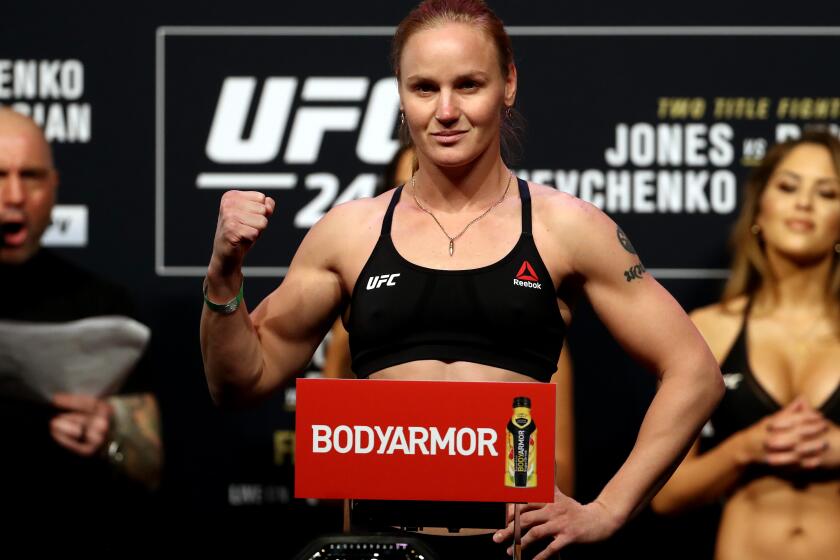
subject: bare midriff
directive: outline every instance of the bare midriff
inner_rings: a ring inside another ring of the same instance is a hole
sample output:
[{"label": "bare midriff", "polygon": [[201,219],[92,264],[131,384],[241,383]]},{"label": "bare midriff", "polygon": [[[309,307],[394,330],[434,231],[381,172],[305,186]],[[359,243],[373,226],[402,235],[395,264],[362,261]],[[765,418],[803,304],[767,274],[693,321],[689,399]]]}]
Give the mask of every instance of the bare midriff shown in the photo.
[{"label": "bare midriff", "polygon": [[726,503],[719,528],[715,556],[716,560],[826,560],[840,557],[840,480],[810,483],[801,488],[794,487],[789,481],[769,476],[754,480],[739,489]]},{"label": "bare midriff", "polygon": [[371,375],[370,379],[441,381],[472,381],[495,382],[538,382],[533,378],[526,375],[486,365],[469,362],[445,362],[434,360],[418,360],[387,368]]}]

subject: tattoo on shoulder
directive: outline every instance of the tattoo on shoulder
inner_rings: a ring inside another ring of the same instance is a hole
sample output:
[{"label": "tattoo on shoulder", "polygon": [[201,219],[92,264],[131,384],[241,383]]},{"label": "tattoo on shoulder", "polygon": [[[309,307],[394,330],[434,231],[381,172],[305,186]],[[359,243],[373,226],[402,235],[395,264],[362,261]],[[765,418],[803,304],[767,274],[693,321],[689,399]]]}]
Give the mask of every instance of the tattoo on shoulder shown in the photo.
[{"label": "tattoo on shoulder", "polygon": [[643,275],[646,271],[646,269],[642,263],[638,262],[637,264],[624,271],[624,275],[627,282],[630,282],[637,279],[642,279]]},{"label": "tattoo on shoulder", "polygon": [[617,237],[623,248],[628,252],[632,254],[636,255],[637,253],[627,236],[620,227],[617,227]]}]

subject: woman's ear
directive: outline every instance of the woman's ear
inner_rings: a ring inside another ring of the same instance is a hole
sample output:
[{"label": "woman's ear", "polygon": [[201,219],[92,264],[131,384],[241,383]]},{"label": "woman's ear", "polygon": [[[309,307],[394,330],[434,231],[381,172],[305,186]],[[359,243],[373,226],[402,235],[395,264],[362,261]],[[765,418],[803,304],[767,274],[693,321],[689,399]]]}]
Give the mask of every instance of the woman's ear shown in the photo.
[{"label": "woman's ear", "polygon": [[508,66],[508,74],[505,83],[505,89],[504,102],[507,107],[511,107],[514,105],[517,91],[517,71],[516,67],[512,62]]}]

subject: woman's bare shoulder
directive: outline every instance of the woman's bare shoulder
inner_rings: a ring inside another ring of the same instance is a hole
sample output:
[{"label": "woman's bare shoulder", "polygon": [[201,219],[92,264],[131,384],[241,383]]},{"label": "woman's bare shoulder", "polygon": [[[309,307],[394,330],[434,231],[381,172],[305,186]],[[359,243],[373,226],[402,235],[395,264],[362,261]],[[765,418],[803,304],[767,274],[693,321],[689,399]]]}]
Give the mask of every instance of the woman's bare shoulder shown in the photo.
[{"label": "woman's bare shoulder", "polygon": [[573,239],[586,239],[581,233],[605,225],[612,224],[612,220],[602,211],[592,204],[581,199],[552,187],[529,182],[529,190],[532,201],[532,214],[534,218],[535,227],[542,227],[553,233],[552,238],[558,235],[567,242]]},{"label": "woman's bare shoulder", "polygon": [[327,212],[317,225],[326,229],[337,229],[343,231],[345,236],[348,231],[360,231],[370,228],[378,228],[381,223],[390,201],[394,193],[391,190],[373,198],[368,197],[352,200],[338,204]]},{"label": "woman's bare shoulder", "polygon": [[749,298],[745,295],[741,295],[727,301],[722,301],[695,309],[690,313],[690,317],[696,322],[708,323],[712,324],[724,322],[741,321]]},{"label": "woman's bare shoulder", "polygon": [[539,211],[544,208],[548,208],[552,211],[561,211],[575,214],[580,213],[585,214],[595,212],[601,212],[597,207],[579,198],[550,186],[543,185],[538,183],[528,182],[530,195],[534,203],[535,210]]},{"label": "woman's bare shoulder", "polygon": [[743,322],[743,316],[748,300],[747,296],[739,296],[728,301],[716,303],[695,309],[689,315],[695,325],[704,337],[714,354],[720,360],[725,352],[730,348]]},{"label": "woman's bare shoulder", "polygon": [[624,279],[626,271],[642,266],[635,249],[612,218],[596,206],[572,195],[543,185],[529,184],[532,197],[533,234],[536,245],[550,269],[556,278],[573,277],[576,282],[593,280],[611,283],[614,278]]},{"label": "woman's bare shoulder", "polygon": [[336,267],[350,258],[371,249],[380,234],[383,218],[393,193],[388,192],[375,198],[363,198],[345,202],[332,207],[307,233],[297,252],[298,255],[307,255],[325,266]]}]

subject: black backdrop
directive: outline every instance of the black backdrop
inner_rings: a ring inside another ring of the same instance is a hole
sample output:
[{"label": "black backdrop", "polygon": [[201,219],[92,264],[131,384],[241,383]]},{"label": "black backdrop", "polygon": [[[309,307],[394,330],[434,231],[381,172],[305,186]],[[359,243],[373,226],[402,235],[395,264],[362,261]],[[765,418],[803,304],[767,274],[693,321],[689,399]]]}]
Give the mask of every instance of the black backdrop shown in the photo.
[{"label": "black backdrop", "polygon": [[[257,409],[229,413],[212,408],[203,378],[197,338],[202,270],[209,257],[220,189],[198,187],[200,174],[251,174],[237,178],[295,185],[277,192],[280,211],[248,263],[247,301],[253,306],[276,285],[307,224],[337,200],[369,191],[391,149],[395,117],[387,81],[388,33],[413,3],[404,1],[288,3],[157,2],[125,12],[92,11],[66,5],[15,4],[0,21],[0,104],[14,104],[42,120],[54,146],[62,184],[50,243],[68,257],[130,287],[153,334],[152,350],[163,413],[167,468],[161,497],[169,512],[201,512],[234,528],[215,537],[231,542],[272,543],[285,558],[312,534],[340,527],[338,504],[315,504],[291,499],[294,391],[283,391]],[[573,192],[605,208],[632,238],[648,267],[688,310],[714,300],[721,287],[727,260],[724,245],[744,175],[775,137],[811,123],[840,123],[834,56],[840,39],[840,9],[765,13],[742,5],[718,9],[618,2],[591,4],[490,2],[511,29],[520,73],[519,107],[528,122],[523,156],[514,166],[522,175]],[[631,364],[585,304],[578,309],[570,337],[575,363],[577,498],[591,500],[625,459],[655,388],[653,376]],[[658,557],[706,555],[714,518],[709,512],[673,521],[645,512],[609,543],[577,550],[576,557],[611,557],[623,552]],[[254,91],[232,96],[226,114],[236,122],[237,108],[247,117],[241,130],[220,124],[218,141],[209,140],[225,83]],[[329,114],[350,124],[316,137],[308,120]],[[256,136],[263,116],[265,129],[286,132],[236,152],[238,137]],[[276,107],[288,103],[288,114],[261,115],[256,101],[273,89]],[[632,141],[630,162],[613,147],[625,131]],[[316,82],[320,76],[345,79],[338,86]],[[309,370],[317,372],[324,356],[320,349]]]}]

